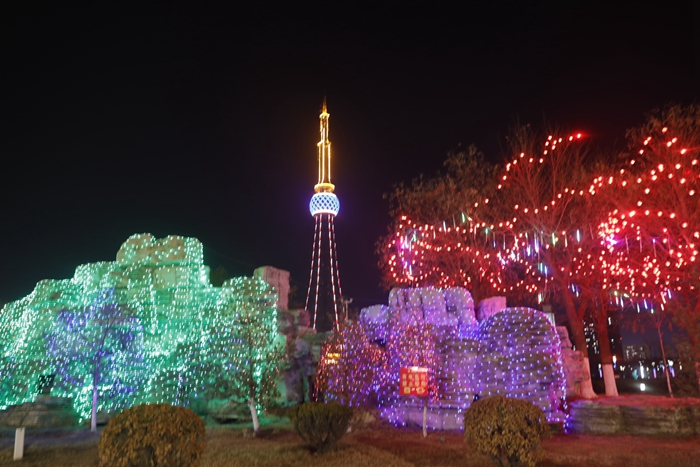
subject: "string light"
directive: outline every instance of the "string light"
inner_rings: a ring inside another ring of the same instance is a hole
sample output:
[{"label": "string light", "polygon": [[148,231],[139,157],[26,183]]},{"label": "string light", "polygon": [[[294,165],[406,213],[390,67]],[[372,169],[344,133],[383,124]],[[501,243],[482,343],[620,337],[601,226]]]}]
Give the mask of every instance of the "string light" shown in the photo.
[{"label": "string light", "polygon": [[[418,226],[404,215],[396,229],[397,234],[385,246],[392,252],[386,263],[390,277],[396,285],[435,285],[441,287],[457,285],[472,288],[472,277],[480,277],[486,282],[487,292],[507,295],[523,289],[533,294],[552,294],[552,279],[546,272],[563,269],[553,264],[548,268],[541,263],[542,253],[556,247],[557,252],[568,251],[570,246],[577,248],[571,252],[590,251],[589,255],[572,255],[563,259],[568,270],[567,285],[576,288],[595,280],[598,288],[609,289],[611,283],[624,288],[621,279],[633,275],[658,276],[663,262],[644,261],[635,268],[627,253],[637,245],[643,253],[646,244],[658,256],[656,238],[665,238],[666,243],[684,241],[684,230],[697,223],[668,210],[668,205],[653,210],[655,200],[672,198],[671,190],[692,197],[697,189],[700,172],[684,158],[678,163],[677,158],[686,154],[687,150],[668,150],[667,144],[662,146],[666,163],[657,164],[644,175],[638,171],[626,172],[622,170],[618,176],[598,177],[594,179],[587,192],[601,208],[600,200],[613,198],[620,202],[619,190],[626,194],[640,192],[649,195],[654,187],[644,182],[657,182],[656,169],[663,172],[668,165],[682,173],[684,177],[667,179],[669,184],[658,185],[655,189],[669,192],[662,196],[648,196],[646,216],[653,212],[660,222],[656,224],[634,224],[627,220],[635,216],[636,210],[612,211],[609,218],[600,224],[572,225],[563,232],[538,230],[530,231],[515,228],[517,223],[532,225],[552,225],[546,220],[554,216],[544,213],[549,206],[556,206],[556,200],[567,199],[566,210],[571,211],[576,206],[591,207],[595,202],[583,199],[584,189],[575,198],[576,189],[565,188],[550,202],[524,209],[520,202],[511,208],[535,216],[531,222],[517,220],[494,223],[500,231],[478,230],[479,222],[472,223],[474,229],[449,230],[427,225]],[[689,274],[678,271],[684,264],[696,262],[697,247],[686,244],[676,246],[671,263],[677,272],[667,271],[659,294]],[[660,157],[649,136],[644,142],[649,154]],[[494,213],[471,211],[470,218],[489,217]],[[664,230],[666,219],[672,220],[676,235]],[[416,238],[414,242],[397,244],[395,240],[410,236]],[[629,280],[626,293],[635,296],[637,288]],[[516,167],[517,157],[505,167],[508,173]],[[604,196],[598,191],[607,186],[611,191]],[[634,194],[636,209],[644,204]],[[487,240],[498,235],[503,239],[497,243]],[[444,252],[451,252],[450,259],[442,258]],[[586,231],[592,232],[590,238],[581,234]],[[686,208],[691,215],[699,210]],[[542,242],[543,237],[551,237],[549,242]],[[584,245],[580,245],[583,239],[591,239]],[[410,265],[411,273],[406,272],[406,265]],[[549,262],[557,255],[549,254]],[[494,260],[501,265],[494,268]],[[507,274],[514,269],[518,274]],[[498,190],[507,190],[502,184]],[[636,184],[628,183],[636,179]]]},{"label": "string light", "polygon": [[[383,260],[385,283],[403,286],[441,286],[460,285],[471,289],[478,288],[481,296],[506,295],[519,302],[533,299],[540,304],[564,291],[574,300],[590,300],[604,314],[611,308],[633,307],[658,312],[672,309],[677,322],[694,325],[700,271],[697,267],[700,205],[696,195],[700,181],[697,160],[700,143],[697,107],[691,107],[682,114],[675,108],[648,123],[644,131],[633,134],[633,141],[639,141],[638,155],[616,173],[596,176],[587,186],[555,186],[555,196],[532,202],[528,196],[514,196],[522,186],[534,186],[538,158],[522,152],[506,165],[507,179],[501,178],[496,190],[504,194],[496,198],[496,205],[474,202],[469,211],[469,224],[463,229],[450,231],[439,227],[444,221],[431,225],[420,225],[404,214],[393,227],[397,235],[389,236],[382,246],[388,253]],[[565,146],[552,136],[543,146],[551,153]],[[398,244],[398,239],[411,236],[415,240]],[[665,306],[670,299],[674,302],[671,308]],[[660,125],[665,119],[674,124]],[[518,200],[508,207],[509,200]],[[566,140],[576,143],[570,135]],[[458,213],[451,218],[463,217]]]},{"label": "string light", "polygon": [[544,313],[526,308],[506,308],[477,323],[470,294],[464,289],[413,288],[391,290],[388,307],[378,306],[362,309],[359,324],[351,324],[336,335],[324,348],[319,371],[320,379],[332,388],[331,397],[348,399],[354,405],[360,405],[371,399],[370,395],[375,394],[382,417],[396,425],[408,425],[422,408],[422,401],[399,394],[400,368],[405,367],[428,368],[428,424],[435,429],[453,429],[462,426],[463,413],[477,396],[503,395],[531,401],[543,409],[550,422],[565,422],[565,383],[558,335]]},{"label": "string light", "polygon": [[[141,401],[187,405],[199,398],[218,381],[225,380],[238,389],[250,386],[250,378],[241,371],[224,371],[246,359],[253,364],[253,377],[258,388],[255,400],[263,404],[276,389],[266,383],[279,365],[276,306],[276,294],[273,288],[262,280],[251,278],[233,278],[216,288],[210,284],[201,244],[197,239],[172,236],[157,240],[150,233],[131,236],[122,246],[115,261],[80,265],[70,280],[42,280],[28,296],[5,305],[0,316],[0,342],[4,343],[0,357],[0,408],[32,401],[36,393],[38,377],[47,374],[57,374],[53,395],[73,398],[75,408],[83,419],[89,415],[92,398],[92,386],[86,374],[94,357],[96,341],[89,336],[98,335],[100,321],[118,316],[120,323],[108,339],[115,344],[107,362],[109,369],[99,381],[99,410],[110,412]],[[245,323],[255,323],[255,350],[252,355],[243,338],[246,330],[252,328]],[[129,347],[115,345],[129,341]],[[80,346],[84,352],[71,352]],[[138,381],[138,390],[134,390],[134,381]]]}]

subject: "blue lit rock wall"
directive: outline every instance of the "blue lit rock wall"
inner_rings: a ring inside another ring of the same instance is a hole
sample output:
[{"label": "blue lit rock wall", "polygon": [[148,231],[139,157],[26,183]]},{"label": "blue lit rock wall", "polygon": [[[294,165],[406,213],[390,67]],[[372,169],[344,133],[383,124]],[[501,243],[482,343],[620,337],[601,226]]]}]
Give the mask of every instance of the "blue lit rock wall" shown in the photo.
[{"label": "blue lit rock wall", "polygon": [[[150,233],[131,236],[121,247],[114,262],[97,262],[78,266],[72,279],[40,281],[30,295],[7,304],[0,313],[0,408],[34,400],[38,375],[55,373],[54,364],[46,353],[46,336],[60,310],[77,310],[90,306],[102,290],[113,289],[116,302],[132,312],[138,317],[144,330],[144,359],[148,364],[148,377],[143,383],[142,399],[151,401],[184,404],[197,392],[198,375],[192,375],[188,361],[194,348],[216,331],[223,317],[230,314],[231,307],[263,306],[276,326],[276,295],[271,286],[261,280],[252,278],[237,278],[226,281],[222,287],[213,287],[209,281],[209,268],[203,264],[203,246],[197,239],[174,236],[156,239]],[[75,388],[70,392],[53,395],[73,397],[79,403],[77,409],[82,416],[86,415],[84,407],[85,388]]]}]

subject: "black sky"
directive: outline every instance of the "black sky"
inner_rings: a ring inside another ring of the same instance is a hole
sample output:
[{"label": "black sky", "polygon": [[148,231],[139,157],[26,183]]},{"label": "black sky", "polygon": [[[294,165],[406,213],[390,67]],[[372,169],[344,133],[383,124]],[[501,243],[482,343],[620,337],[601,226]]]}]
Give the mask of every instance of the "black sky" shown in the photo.
[{"label": "black sky", "polygon": [[373,242],[386,231],[388,206],[381,196],[396,182],[439,170],[447,150],[475,142],[494,162],[499,160],[499,145],[514,119],[539,125],[545,119],[583,131],[599,145],[622,150],[625,129],[641,123],[645,112],[670,102],[697,103],[700,86],[697,8],[660,3],[651,8],[636,4],[611,6],[607,3],[571,2],[554,7],[487,2],[447,7],[437,1],[413,7],[407,3],[339,4],[154,2],[46,6],[17,1],[12,10],[2,7],[0,142],[0,299],[15,300],[30,292],[37,280],[69,278],[78,264],[114,259],[119,246],[132,233],[175,234],[198,237],[205,246],[205,262],[213,268],[222,265],[233,275],[250,275],[255,266],[270,264],[287,270],[305,293],[314,225],[307,206],[315,181],[319,106],[327,94],[334,152],[334,180],[341,203],[337,234],[343,290],[361,306],[387,300],[380,288]]}]

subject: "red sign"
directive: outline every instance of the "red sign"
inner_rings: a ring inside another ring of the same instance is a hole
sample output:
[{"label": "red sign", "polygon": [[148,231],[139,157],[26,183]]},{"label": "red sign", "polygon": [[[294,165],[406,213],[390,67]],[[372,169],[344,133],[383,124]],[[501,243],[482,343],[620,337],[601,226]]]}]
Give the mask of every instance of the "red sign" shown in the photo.
[{"label": "red sign", "polygon": [[418,367],[400,367],[400,396],[411,396],[428,397],[428,368]]}]

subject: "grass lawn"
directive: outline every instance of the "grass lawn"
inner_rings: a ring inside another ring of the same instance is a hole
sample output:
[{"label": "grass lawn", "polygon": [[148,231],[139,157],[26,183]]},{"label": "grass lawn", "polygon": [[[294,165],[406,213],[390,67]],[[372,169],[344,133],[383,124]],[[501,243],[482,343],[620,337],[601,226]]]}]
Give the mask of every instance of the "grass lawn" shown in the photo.
[{"label": "grass lawn", "polygon": [[[260,439],[250,439],[245,436],[248,430],[223,426],[207,428],[207,448],[200,465],[204,467],[244,466],[259,467],[307,466],[314,465],[345,467],[459,466],[472,467],[492,465],[489,459],[472,451],[464,444],[461,433],[430,433],[427,439],[422,438],[420,431],[385,429],[368,430],[349,434],[341,443],[337,450],[321,456],[312,453],[288,427],[267,428]],[[648,466],[655,467],[700,466],[700,437],[680,438],[617,436],[610,437],[586,435],[558,435],[544,442],[545,456],[540,466]],[[12,447],[3,447],[0,451],[0,466],[52,466],[93,467],[97,465],[97,445],[94,437],[76,441],[74,436],[70,446],[62,446],[58,438],[46,443],[29,441],[24,460],[19,462],[12,461]]]}]

